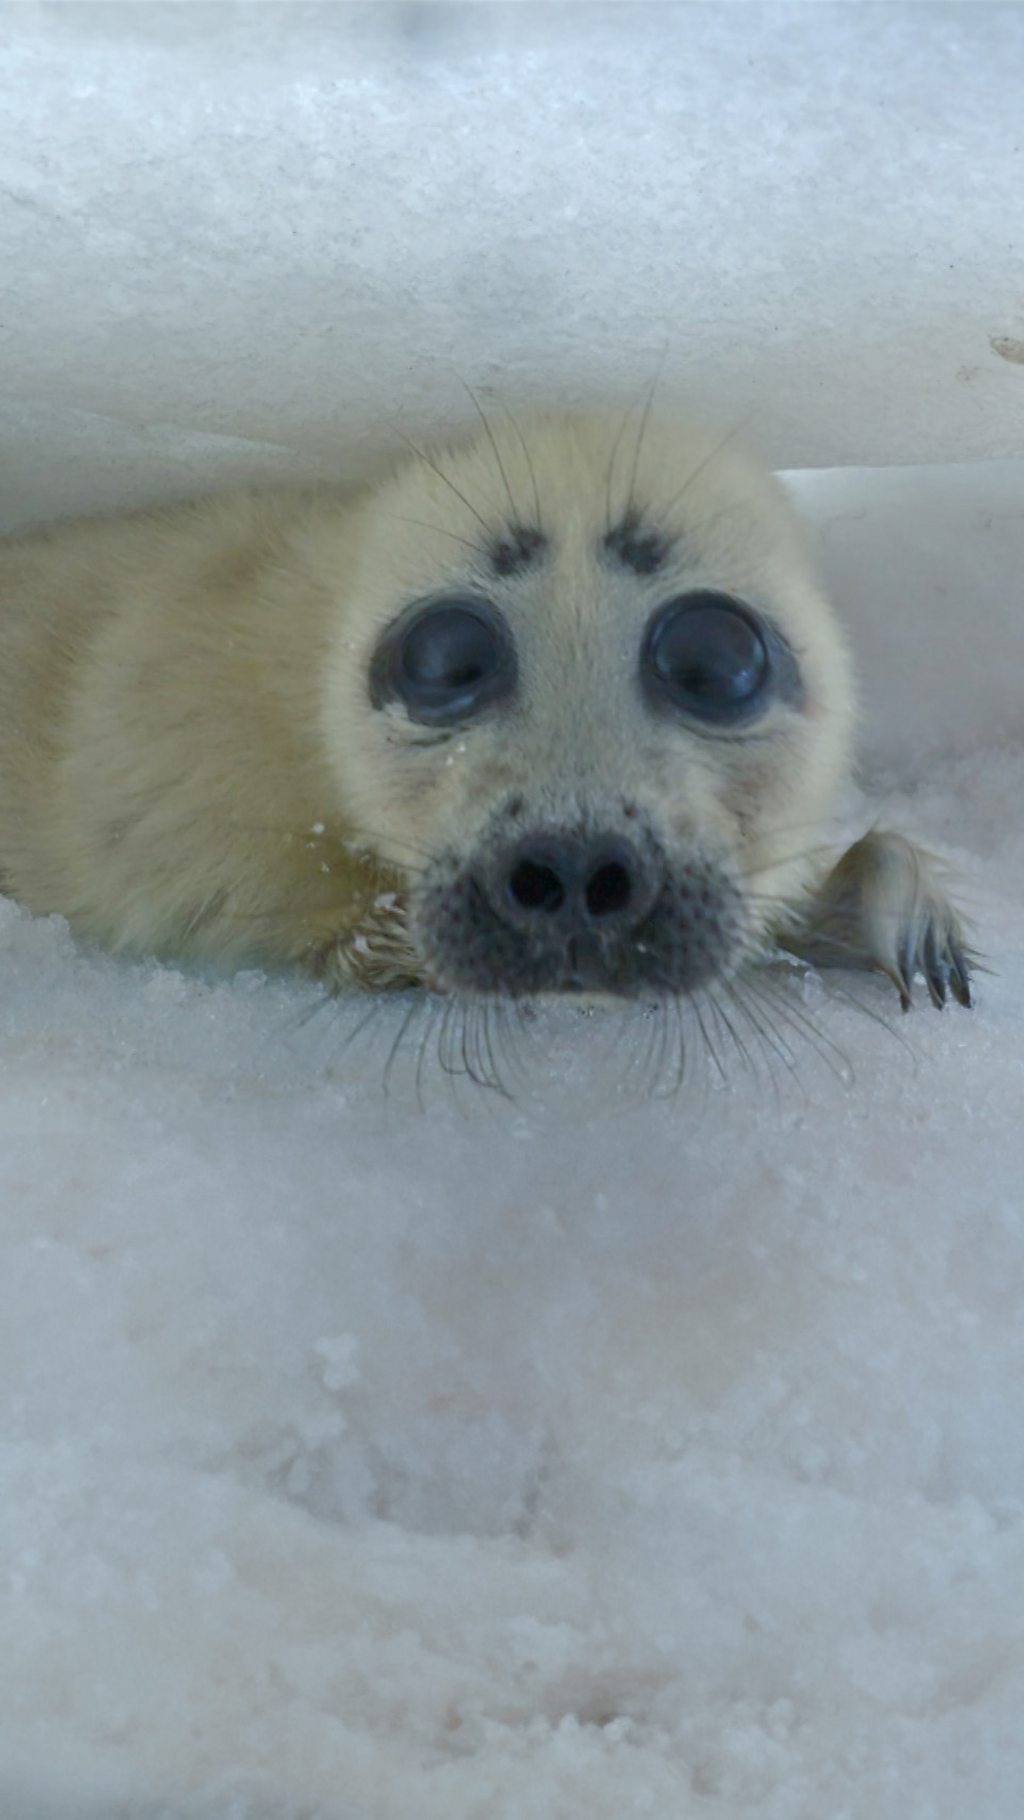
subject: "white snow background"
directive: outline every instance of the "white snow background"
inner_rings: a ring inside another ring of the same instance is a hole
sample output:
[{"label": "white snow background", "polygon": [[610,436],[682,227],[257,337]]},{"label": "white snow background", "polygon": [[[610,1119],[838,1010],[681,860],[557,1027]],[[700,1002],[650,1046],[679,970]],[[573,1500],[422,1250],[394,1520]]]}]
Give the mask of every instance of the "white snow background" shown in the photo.
[{"label": "white snow background", "polygon": [[1024,1808],[1024,607],[1024,14],[1017,6],[424,7],[19,5],[0,10],[0,510],[8,525],[267,475],[346,471],[412,435],[471,417],[459,374],[490,399],[638,397],[664,352],[664,388],[750,425],[805,502],[862,663],[865,762],[843,826],[890,819],[948,856],[990,962],[974,1011],[898,1015],[885,988],[790,975],[778,983],[775,1046],[738,1010],[712,1032],[725,1083],[694,1032],[683,1087],[650,1019],[546,1011],[521,1031],[511,1102],[444,1072],[462,1057],[418,1002],[327,1007],[303,984],[119,963],[75,946],[63,924],[0,905],[0,1806],[1,1820],[1019,1820]]}]

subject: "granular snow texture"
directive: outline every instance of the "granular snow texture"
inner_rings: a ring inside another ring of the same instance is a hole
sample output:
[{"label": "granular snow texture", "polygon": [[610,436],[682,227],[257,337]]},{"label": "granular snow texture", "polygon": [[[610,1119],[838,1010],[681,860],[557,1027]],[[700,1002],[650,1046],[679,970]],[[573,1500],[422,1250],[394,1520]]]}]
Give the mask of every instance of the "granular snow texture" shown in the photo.
[{"label": "granular snow texture", "polygon": [[[933,766],[928,786],[876,793],[855,814],[901,823],[953,857],[998,973],[979,981],[977,1010],[897,1014],[887,988],[785,973],[761,999],[705,1016],[726,1084],[692,1028],[688,1074],[675,1088],[676,1032],[634,1014],[545,1011],[515,1034],[510,1103],[456,1075],[462,1046],[415,997],[386,1003],[362,1031],[363,1006],[323,1004],[312,988],[248,975],[220,983],[80,952],[61,923],[5,907],[0,925],[3,1438],[0,1810],[10,1820],[613,1820],[630,1814],[706,1820],[1016,1820],[1024,1797],[1024,1203],[1020,1114],[1024,999],[1024,753],[1004,749]],[[469,1031],[468,1063],[486,1067],[481,1032]]]}]

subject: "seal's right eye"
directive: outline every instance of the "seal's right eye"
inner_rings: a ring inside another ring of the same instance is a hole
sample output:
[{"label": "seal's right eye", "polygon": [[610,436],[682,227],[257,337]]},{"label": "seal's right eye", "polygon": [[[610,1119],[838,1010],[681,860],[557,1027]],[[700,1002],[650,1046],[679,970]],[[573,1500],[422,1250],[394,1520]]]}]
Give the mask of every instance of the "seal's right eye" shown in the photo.
[{"label": "seal's right eye", "polygon": [[516,679],[515,651],[504,620],[488,602],[470,599],[443,599],[409,609],[386,633],[373,658],[370,674],[371,701],[377,709],[397,699],[413,720],[431,725],[461,721],[511,693]]},{"label": "seal's right eye", "polygon": [[743,603],[717,591],[704,590],[674,598],[655,613],[649,624],[641,655],[641,680],[652,703],[672,706],[701,721],[729,725],[749,719],[767,706],[772,674],[768,640],[756,615]]}]

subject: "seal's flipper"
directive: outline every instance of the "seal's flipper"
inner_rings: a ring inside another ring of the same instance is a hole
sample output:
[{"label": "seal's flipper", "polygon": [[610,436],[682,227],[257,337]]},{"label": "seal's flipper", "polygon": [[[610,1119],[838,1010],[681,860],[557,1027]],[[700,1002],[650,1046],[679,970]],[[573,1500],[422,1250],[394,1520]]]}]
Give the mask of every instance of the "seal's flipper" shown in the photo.
[{"label": "seal's flipper", "polygon": [[932,1004],[940,1009],[950,995],[966,1008],[972,1004],[971,975],[979,962],[965,940],[961,919],[940,882],[938,862],[902,835],[872,830],[845,852],[809,901],[801,919],[777,935],[779,946],[818,968],[865,968],[883,972],[896,986],[903,1011],[911,1009],[914,976],[923,975]]}]

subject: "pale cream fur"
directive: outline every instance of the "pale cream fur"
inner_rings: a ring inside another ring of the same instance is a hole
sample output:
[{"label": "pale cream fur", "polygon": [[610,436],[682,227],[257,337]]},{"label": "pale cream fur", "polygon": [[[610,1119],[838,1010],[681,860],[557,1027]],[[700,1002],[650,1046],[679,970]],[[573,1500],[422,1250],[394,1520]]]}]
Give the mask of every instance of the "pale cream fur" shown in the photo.
[{"label": "pale cream fur", "polygon": [[[782,489],[730,440],[672,417],[647,421],[602,415],[505,421],[425,460],[410,452],[389,480],[363,490],[251,491],[165,511],[68,526],[0,543],[0,885],[35,911],[64,913],[77,932],[121,951],[301,965],[344,978],[383,940],[396,895],[414,897],[420,867],[441,851],[469,851],[501,795],[518,790],[548,821],[631,794],[650,817],[669,854],[694,846],[722,852],[749,889],[750,948],[813,879],[821,826],[848,765],[854,702],[844,640],[811,572]],[[722,740],[650,717],[632,684],[631,657],[653,604],[694,586],[728,590],[771,616],[797,655],[807,696],[799,712],[776,708],[746,736]],[[377,638],[411,600],[468,585],[486,586],[512,625],[521,649],[522,709],[488,717],[438,747],[416,743],[400,709],[371,707],[366,673]],[[635,498],[677,542],[662,574],[645,578],[618,574],[597,556],[602,531]],[[528,576],[492,579],[486,560],[487,539],[512,517],[532,522],[538,509],[551,559]]]}]

